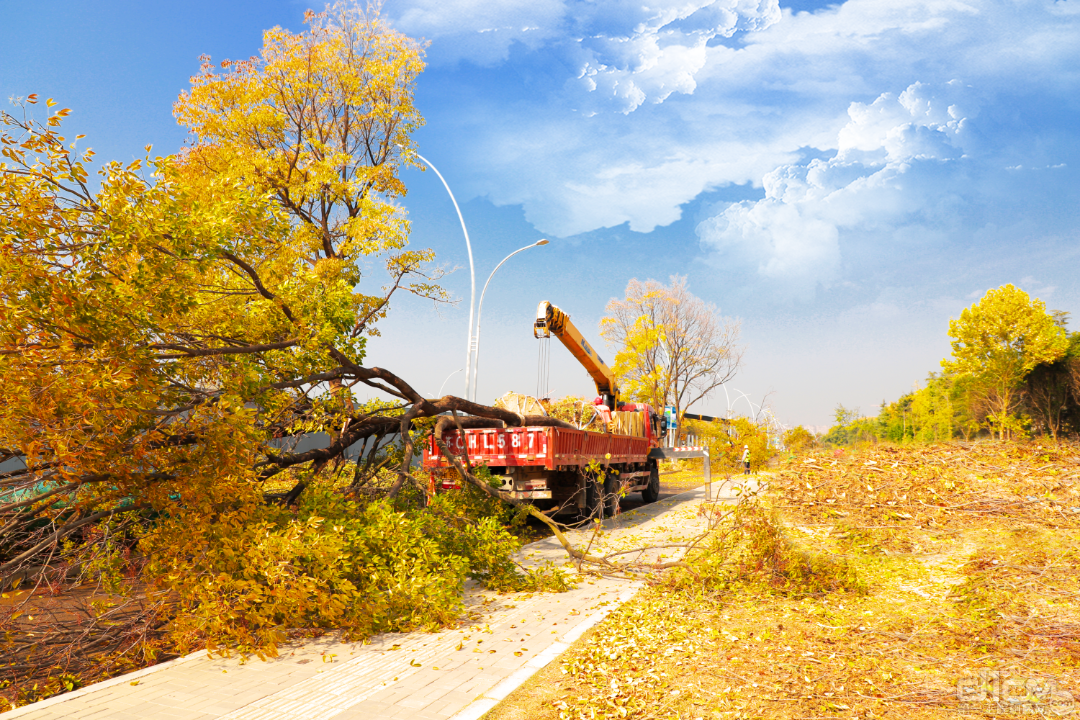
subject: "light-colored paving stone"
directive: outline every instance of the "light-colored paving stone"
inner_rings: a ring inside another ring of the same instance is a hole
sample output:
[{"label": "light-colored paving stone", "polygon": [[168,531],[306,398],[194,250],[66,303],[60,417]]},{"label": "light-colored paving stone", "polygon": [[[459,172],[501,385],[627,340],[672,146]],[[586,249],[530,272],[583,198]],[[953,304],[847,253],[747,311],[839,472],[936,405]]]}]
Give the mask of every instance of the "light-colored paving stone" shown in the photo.
[{"label": "light-colored paving stone", "polygon": [[[565,593],[500,595],[472,588],[467,594],[470,619],[460,627],[436,633],[387,634],[363,643],[344,643],[334,635],[282,648],[281,657],[266,661],[210,657],[202,652],[4,714],[6,718],[25,720],[125,720],[130,717],[172,720],[336,720],[390,718],[410,718],[438,720],[477,718],[534,673],[555,658],[591,626],[635,593],[639,585],[625,580],[586,577],[577,588]],[[570,534],[576,545],[591,544],[591,553],[601,555],[637,547],[680,542],[700,532],[705,522],[697,511],[706,493],[701,488],[622,515],[605,523],[602,534],[579,531]],[[525,547],[522,562],[566,564],[566,555],[553,537]],[[653,552],[646,560],[662,561],[676,556],[677,548]]]}]

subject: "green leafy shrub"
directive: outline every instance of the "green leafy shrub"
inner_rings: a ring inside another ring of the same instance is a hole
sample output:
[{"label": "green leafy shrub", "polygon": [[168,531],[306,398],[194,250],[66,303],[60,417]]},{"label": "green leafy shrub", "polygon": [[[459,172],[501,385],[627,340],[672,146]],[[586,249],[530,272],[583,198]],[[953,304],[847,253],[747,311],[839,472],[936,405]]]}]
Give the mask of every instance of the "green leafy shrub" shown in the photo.
[{"label": "green leafy shrub", "polygon": [[[179,608],[170,628],[181,650],[207,642],[212,649],[273,656],[290,627],[338,628],[351,638],[446,625],[460,616],[463,584],[470,578],[493,590],[566,589],[565,579],[557,572],[521,571],[512,558],[521,543],[507,528],[515,522],[515,511],[473,488],[436,496],[427,508],[396,509],[388,500],[365,501],[346,498],[328,482],[308,488],[295,511],[282,507],[247,505],[221,513],[215,522],[200,527],[190,526],[184,546],[156,552],[150,563],[167,588],[179,598]],[[166,518],[153,532],[163,538],[176,538],[187,517]]]},{"label": "green leafy shrub", "polygon": [[818,443],[817,439],[810,431],[806,430],[803,426],[799,425],[783,433],[782,438],[783,445],[789,452],[798,453],[814,448]]}]

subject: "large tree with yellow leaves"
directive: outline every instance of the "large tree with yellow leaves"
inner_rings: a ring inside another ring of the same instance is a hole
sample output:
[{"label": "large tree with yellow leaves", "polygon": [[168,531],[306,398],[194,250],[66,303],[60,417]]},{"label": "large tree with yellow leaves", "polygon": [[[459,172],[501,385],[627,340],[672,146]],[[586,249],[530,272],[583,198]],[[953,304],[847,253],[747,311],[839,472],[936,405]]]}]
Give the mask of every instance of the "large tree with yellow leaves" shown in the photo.
[{"label": "large tree with yellow leaves", "polygon": [[687,287],[685,277],[673,276],[669,286],[650,279],[644,283],[634,279],[627,284],[625,299],[612,299],[607,306],[608,315],[601,320],[601,334],[617,351],[614,367],[624,394],[629,398],[651,404],[660,410],[666,405],[674,406],[678,417],[735,375],[741,362],[742,348],[738,345],[739,323],[722,316],[717,308],[693,295]]},{"label": "large tree with yellow leaves", "polygon": [[[261,56],[213,66],[208,59],[175,105],[176,118],[191,131],[189,147],[177,155],[104,165],[96,182],[88,174],[92,153],[60,134],[66,109],[35,118],[33,94],[0,119],[0,374],[5,392],[0,414],[0,578],[6,587],[99,579],[85,624],[29,639],[18,612],[0,613],[10,653],[45,654],[45,660],[18,659],[9,668],[69,662],[88,641],[138,665],[131,647],[145,648],[132,628],[169,628],[180,644],[219,641],[251,650],[272,650],[282,627],[317,624],[370,629],[398,617],[429,618],[409,602],[449,603],[422,579],[448,570],[419,565],[443,561],[429,549],[412,554],[409,539],[434,534],[391,514],[368,519],[401,542],[390,563],[366,570],[357,548],[367,542],[331,496],[323,497],[343,519],[324,527],[318,514],[290,515],[315,477],[342,467],[345,449],[367,439],[368,456],[356,464],[345,497],[371,478],[382,438],[397,432],[404,439],[390,496],[410,481],[411,421],[455,409],[519,423],[519,416],[452,397],[425,399],[398,375],[366,364],[366,342],[400,290],[443,301],[431,251],[408,248],[408,222],[395,200],[406,192],[397,173],[411,156],[411,132],[423,122],[413,103],[413,85],[423,66],[420,46],[384,25],[377,15],[340,7],[325,14],[307,14],[307,32],[267,31]],[[411,576],[407,599],[374,601],[370,584],[381,572],[389,589]],[[287,439],[318,431],[329,434],[328,447],[293,452]],[[349,389],[358,383],[384,392],[391,400],[359,406]],[[283,504],[266,504],[267,483],[285,479]]]}]

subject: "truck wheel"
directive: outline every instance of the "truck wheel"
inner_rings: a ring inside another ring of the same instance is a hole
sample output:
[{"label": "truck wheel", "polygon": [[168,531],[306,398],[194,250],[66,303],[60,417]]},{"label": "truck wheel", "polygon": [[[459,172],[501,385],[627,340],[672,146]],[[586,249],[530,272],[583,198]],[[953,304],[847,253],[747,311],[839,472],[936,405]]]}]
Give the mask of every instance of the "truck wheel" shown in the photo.
[{"label": "truck wheel", "polygon": [[609,473],[608,477],[605,479],[603,488],[604,496],[603,502],[604,506],[604,516],[609,518],[614,517],[617,513],[619,508],[621,484],[618,477]]},{"label": "truck wheel", "polygon": [[655,463],[650,465],[650,472],[648,484],[646,488],[642,490],[642,498],[644,503],[653,503],[659,498],[660,490],[660,486],[658,466]]}]

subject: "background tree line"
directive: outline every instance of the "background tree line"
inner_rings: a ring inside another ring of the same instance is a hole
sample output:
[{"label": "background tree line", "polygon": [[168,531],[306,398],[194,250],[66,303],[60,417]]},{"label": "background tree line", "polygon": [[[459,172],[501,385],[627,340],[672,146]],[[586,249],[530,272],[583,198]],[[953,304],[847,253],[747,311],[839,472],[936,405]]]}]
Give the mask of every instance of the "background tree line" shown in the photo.
[{"label": "background tree line", "polygon": [[1001,439],[1037,434],[1057,437],[1080,434],[1080,333],[1067,331],[1068,313],[1047,311],[1043,301],[1030,298],[1024,291],[1009,284],[992,290],[950,323],[949,333],[953,350],[952,356],[941,361],[942,371],[929,373],[925,385],[891,403],[883,402],[877,417],[863,417],[858,410],[837,406],[834,425],[821,441],[832,444],[851,444],[862,441],[928,442],[989,436]]}]

